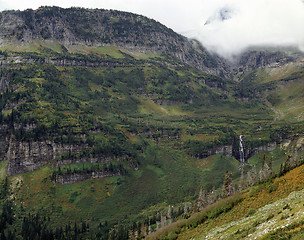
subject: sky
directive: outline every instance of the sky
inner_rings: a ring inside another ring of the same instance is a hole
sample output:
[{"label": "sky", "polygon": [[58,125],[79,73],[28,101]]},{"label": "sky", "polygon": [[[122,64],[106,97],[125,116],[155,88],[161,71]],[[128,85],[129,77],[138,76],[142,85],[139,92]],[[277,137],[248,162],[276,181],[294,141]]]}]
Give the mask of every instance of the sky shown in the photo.
[{"label": "sky", "polygon": [[[281,47],[292,46],[304,51],[304,0],[186,0],[84,0],[30,0],[26,1],[16,0],[0,0],[0,10],[23,10],[29,8],[36,9],[41,6],[79,7],[113,9],[131,12],[143,15],[156,20],[171,28],[175,31],[190,38],[194,38],[198,40],[206,47],[210,50],[228,58],[238,54],[250,47],[272,46]],[[220,17],[220,12],[227,14],[223,22]]]}]

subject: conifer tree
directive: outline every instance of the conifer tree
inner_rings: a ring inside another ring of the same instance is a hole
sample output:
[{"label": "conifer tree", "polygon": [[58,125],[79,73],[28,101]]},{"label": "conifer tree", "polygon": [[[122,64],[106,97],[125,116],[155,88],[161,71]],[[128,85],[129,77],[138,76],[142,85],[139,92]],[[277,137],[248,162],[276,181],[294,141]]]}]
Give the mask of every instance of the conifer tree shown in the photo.
[{"label": "conifer tree", "polygon": [[216,200],[217,196],[216,198],[215,186],[213,186],[212,190],[208,193],[207,200],[207,205],[208,205],[212,204],[216,202]]},{"label": "conifer tree", "polygon": [[288,156],[284,165],[283,169],[283,173],[285,173],[289,171],[292,167],[292,156],[288,154]]},{"label": "conifer tree", "polygon": [[203,191],[202,186],[200,186],[200,190],[198,198],[197,205],[198,210],[201,210],[208,205],[207,193],[205,189]]},{"label": "conifer tree", "polygon": [[168,210],[167,217],[169,221],[168,224],[171,224],[172,222],[172,207],[173,206],[169,205]]},{"label": "conifer tree", "polygon": [[239,185],[239,191],[242,191],[244,188],[244,170],[242,165],[241,170],[241,175]]},{"label": "conifer tree", "polygon": [[257,183],[258,181],[258,176],[256,166],[254,165],[251,172],[252,173],[253,185]]},{"label": "conifer tree", "polygon": [[272,177],[273,173],[272,164],[273,159],[271,156],[269,163],[269,175],[268,173],[269,177]]},{"label": "conifer tree", "polygon": [[232,177],[232,173],[231,173],[227,171],[226,172],[224,181],[223,192],[223,197],[228,197],[232,195],[233,193]]},{"label": "conifer tree", "polygon": [[295,167],[299,165],[298,156],[298,150],[297,152],[296,147],[294,147],[293,160],[293,167]]},{"label": "conifer tree", "polygon": [[261,182],[265,181],[268,177],[268,168],[269,168],[266,161],[266,155],[264,154],[263,160],[262,167],[259,173],[259,178],[260,182]]},{"label": "conifer tree", "polygon": [[162,214],[161,215],[161,228],[164,228],[166,225],[166,216]]},{"label": "conifer tree", "polygon": [[254,183],[252,175],[252,171],[250,169],[247,173],[247,184],[249,187],[254,185]]},{"label": "conifer tree", "polygon": [[184,206],[184,215],[187,215],[188,213],[188,208],[186,204]]},{"label": "conifer tree", "polygon": [[141,228],[141,235],[142,237],[146,237],[148,233],[147,229],[147,225],[146,227],[145,223],[142,223],[140,230]]}]

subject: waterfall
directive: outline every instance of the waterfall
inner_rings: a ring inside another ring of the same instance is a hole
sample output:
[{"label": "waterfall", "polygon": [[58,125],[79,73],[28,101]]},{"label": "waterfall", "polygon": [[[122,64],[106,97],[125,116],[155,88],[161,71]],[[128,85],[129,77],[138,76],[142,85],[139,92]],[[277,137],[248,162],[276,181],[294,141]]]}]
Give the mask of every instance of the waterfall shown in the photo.
[{"label": "waterfall", "polygon": [[242,135],[239,136],[240,142],[239,147],[240,161],[242,163],[246,162],[245,161],[244,156],[244,149],[243,144]]}]

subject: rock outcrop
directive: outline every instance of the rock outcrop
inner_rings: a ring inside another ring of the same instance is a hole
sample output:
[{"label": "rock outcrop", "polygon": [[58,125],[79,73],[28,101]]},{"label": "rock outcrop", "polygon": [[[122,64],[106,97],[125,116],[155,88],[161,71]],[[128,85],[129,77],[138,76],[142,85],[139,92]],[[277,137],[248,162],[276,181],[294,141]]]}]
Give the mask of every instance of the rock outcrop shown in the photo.
[{"label": "rock outcrop", "polygon": [[[135,60],[131,61],[122,61],[114,59],[104,58],[99,58],[98,60],[82,59],[73,59],[65,58],[65,56],[57,56],[52,58],[35,56],[36,57],[28,56],[12,56],[14,55],[4,58],[0,58],[0,65],[8,66],[13,60],[15,64],[16,63],[31,64],[52,64],[57,66],[70,67],[86,67],[95,68],[108,67],[112,68],[119,67],[131,67],[135,65],[139,66],[143,63]],[[9,83],[9,79],[2,78],[0,81],[0,92],[2,92],[8,88]]]},{"label": "rock outcrop", "polygon": [[276,142],[272,142],[268,143],[264,145],[256,147],[250,148],[245,149],[247,148],[245,148],[244,155],[245,153],[245,159],[247,159],[254,155],[254,154],[265,151],[272,151],[276,149],[278,145],[277,144]]},{"label": "rock outcrop", "polygon": [[85,174],[81,174],[79,173],[62,175],[56,176],[56,178],[55,182],[62,184],[70,184],[88,179],[97,179],[109,177],[118,176],[121,174],[119,173],[114,173],[103,171],[98,171],[94,172]]},{"label": "rock outcrop", "polygon": [[[237,159],[239,159],[239,152],[234,149],[233,150],[233,145],[221,145],[223,146],[218,146],[214,147],[211,149],[198,155],[194,156],[193,157],[201,159],[204,158],[217,154],[228,157],[234,157]],[[255,154],[260,152],[267,151],[272,151],[276,149],[277,147],[277,143],[273,142],[271,143],[267,143],[267,144],[256,147],[248,148],[248,147],[244,149],[245,160],[249,158]]]},{"label": "rock outcrop", "polygon": [[13,136],[8,141],[7,147],[6,160],[8,160],[7,167],[7,172],[8,176],[36,170],[50,163],[57,165],[57,161],[56,158],[64,154],[74,153],[78,153],[82,151],[88,147],[85,145],[79,145],[63,144],[55,143],[49,140],[43,141],[29,141],[31,142],[16,141]]},{"label": "rock outcrop", "polygon": [[238,58],[238,59],[233,67],[234,72],[249,72],[259,68],[268,66],[273,67],[279,67],[285,64],[290,62],[295,61],[295,59],[299,57],[298,54],[288,53],[288,50],[268,49],[270,50],[250,50],[245,52],[241,55]]},{"label": "rock outcrop", "polygon": [[223,156],[229,157],[233,157],[233,146],[231,145],[223,145],[221,146],[217,146],[210,149],[208,151],[202,152],[201,153],[194,156],[192,156],[198,159],[201,159],[206,158],[213,155],[219,154]]}]

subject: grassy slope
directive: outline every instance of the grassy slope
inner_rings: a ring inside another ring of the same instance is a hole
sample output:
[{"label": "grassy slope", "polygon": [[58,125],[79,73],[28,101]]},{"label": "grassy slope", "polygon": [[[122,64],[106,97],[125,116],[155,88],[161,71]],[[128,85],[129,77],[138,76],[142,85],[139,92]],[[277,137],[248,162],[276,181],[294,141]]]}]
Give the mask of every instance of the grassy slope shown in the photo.
[{"label": "grassy slope", "polygon": [[304,107],[302,103],[304,102],[304,94],[303,96],[304,88],[304,78],[301,79],[297,80],[296,80],[289,83],[289,82],[279,87],[278,91],[276,91],[277,96],[281,99],[280,100],[274,107],[284,114],[282,118],[286,121],[303,121],[304,119]]},{"label": "grassy slope", "polygon": [[275,89],[265,92],[264,94],[271,103],[275,109],[280,113],[279,120],[288,122],[292,122],[303,121],[304,118],[303,113],[303,104],[304,99],[303,92],[304,71],[303,60],[300,59],[298,62],[289,63],[284,65],[279,68],[269,68],[261,69],[257,71],[256,78],[256,83],[261,84],[268,84],[272,83]]},{"label": "grassy slope", "polygon": [[[249,234],[253,234],[248,239],[254,238],[255,236],[259,236],[258,240],[267,233],[276,231],[276,227],[288,226],[304,220],[302,215],[298,215],[298,212],[303,211],[303,202],[302,197],[303,193],[304,167],[302,166],[293,170],[282,177],[273,180],[263,184],[255,186],[247,190],[243,194],[243,201],[241,202],[230,211],[213,220],[209,220],[195,229],[193,230],[187,231],[179,236],[179,239],[189,239],[195,237],[200,238],[207,235],[212,239],[217,239],[221,236],[225,236],[225,239],[245,239]],[[285,206],[289,204],[290,208]],[[266,228],[268,231],[263,232]],[[290,230],[286,229],[287,233]]]},{"label": "grassy slope", "polygon": [[[281,177],[273,179],[245,190],[240,196],[239,194],[223,200],[206,208],[201,212],[193,214],[189,219],[180,220],[148,236],[148,239],[219,239],[277,239],[284,236],[289,236],[293,239],[301,239],[303,232],[304,219],[302,214],[303,210],[304,178],[304,166],[300,166]],[[224,213],[215,214],[225,208]]]},{"label": "grassy slope", "polygon": [[[149,236],[149,239],[164,239],[165,234],[176,239],[178,232],[178,239],[201,239],[208,236],[208,239],[217,239],[221,238],[228,239],[253,239],[257,236],[257,239],[272,237],[271,239],[276,239],[280,234],[284,236],[289,234],[297,240],[299,236],[303,236],[303,232],[301,228],[304,223],[304,219],[301,213],[303,211],[304,177],[304,167],[303,165],[289,172],[285,175],[254,186],[243,191],[241,196],[236,195],[236,197],[225,199],[213,205],[209,206],[201,212],[193,215],[187,220],[180,220],[173,224]],[[227,209],[231,202],[235,202],[234,206],[228,208],[228,212],[220,214],[218,217],[211,217],[213,213],[219,211],[216,209]],[[298,144],[302,141],[300,137],[298,140],[293,142],[287,147],[286,151],[300,145]],[[283,154],[276,149],[271,155],[280,158]],[[300,151],[298,157],[303,157],[304,151]],[[252,164],[258,158],[256,156],[251,159]],[[283,230],[277,230],[284,226]]]}]

